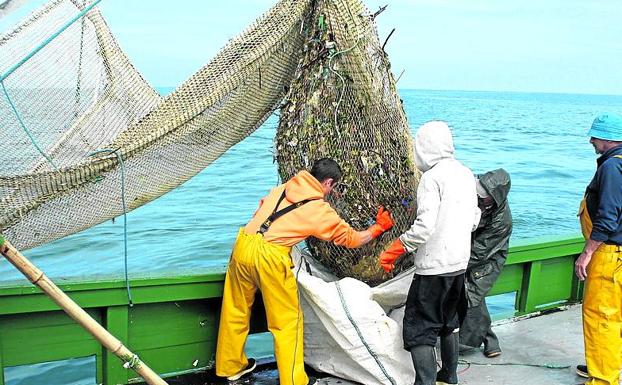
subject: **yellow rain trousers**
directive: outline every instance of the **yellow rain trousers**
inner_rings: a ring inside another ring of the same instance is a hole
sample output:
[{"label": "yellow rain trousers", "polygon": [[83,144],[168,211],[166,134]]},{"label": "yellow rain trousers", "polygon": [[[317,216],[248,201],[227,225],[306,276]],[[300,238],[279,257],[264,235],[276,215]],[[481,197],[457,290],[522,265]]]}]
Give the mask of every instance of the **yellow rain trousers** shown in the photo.
[{"label": "yellow rain trousers", "polygon": [[248,360],[244,352],[244,347],[249,330],[250,312],[257,289],[261,290],[266,312],[268,327],[274,338],[274,348],[281,385],[307,385],[308,377],[304,369],[303,338],[303,313],[299,305],[297,282],[292,270],[293,264],[290,255],[290,247],[273,244],[264,240],[261,234],[248,235],[241,228],[234,246],[225,281],[216,355],[216,375],[223,377],[228,377],[236,374],[246,367]]},{"label": "yellow rain trousers", "polygon": [[[588,368],[590,379],[586,384],[593,385],[618,385],[622,363],[622,246],[602,244],[594,253],[588,266],[583,301],[583,323],[586,363]],[[590,236],[592,224],[584,200],[581,206],[580,215],[582,231]]]}]

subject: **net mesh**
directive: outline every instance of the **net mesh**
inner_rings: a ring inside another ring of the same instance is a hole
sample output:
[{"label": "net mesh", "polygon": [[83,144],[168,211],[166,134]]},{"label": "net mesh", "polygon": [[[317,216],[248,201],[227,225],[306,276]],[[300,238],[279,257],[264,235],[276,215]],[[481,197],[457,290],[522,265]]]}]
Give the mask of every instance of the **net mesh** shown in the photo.
[{"label": "net mesh", "polygon": [[397,223],[393,231],[364,249],[351,251],[313,240],[308,243],[316,257],[340,276],[353,276],[374,284],[385,278],[374,259],[387,243],[412,224],[417,177],[407,123],[385,53],[380,46],[372,17],[359,0],[281,0],[223,48],[216,57],[164,99],[137,72],[115,40],[100,13],[94,8],[65,28],[88,5],[80,0],[53,0],[13,30],[0,37],[0,138],[6,151],[0,152],[0,230],[20,249],[30,248],[68,235],[123,214],[123,196],[130,211],[184,183],[261,125],[277,108],[282,111],[275,145],[281,178],[286,179],[302,168],[308,168],[313,160],[327,155],[338,160],[346,172],[340,195],[330,201],[339,213],[359,230],[368,227],[380,203],[390,208]]},{"label": "net mesh", "polygon": [[[139,207],[176,187],[203,169],[230,147],[250,134],[274,111],[285,94],[296,66],[302,40],[300,25],[310,3],[305,1],[284,0],[277,4],[224,47],[215,58],[166,98],[161,98],[145,81],[131,64],[116,42],[99,12],[95,8],[65,30],[31,58],[1,81],[7,94],[0,94],[0,139],[7,150],[0,152],[0,230],[19,248],[30,248],[76,232],[122,214],[121,185],[125,187],[125,196],[129,210]],[[82,1],[58,0],[48,4],[12,31],[0,37],[0,74],[4,74],[84,8]],[[105,148],[116,152],[90,155]],[[123,160],[125,175],[122,181],[120,156]]]},{"label": "net mesh", "polygon": [[[408,125],[390,68],[388,59],[379,42],[373,16],[360,1],[342,0],[318,0],[304,29],[305,38],[303,56],[299,62],[291,88],[282,108],[276,140],[276,148],[280,175],[285,181],[300,169],[309,168],[316,159],[328,156],[338,161],[344,173],[343,181],[329,198],[332,205],[345,220],[359,230],[365,229],[374,222],[377,208],[382,205],[390,209],[395,222],[394,228],[375,241],[359,249],[349,249],[312,238],[306,241],[313,255],[340,277],[355,277],[371,284],[379,283],[387,278],[377,261],[378,255],[398,236],[412,225],[416,213],[415,199],[418,174],[414,163],[411,138]],[[408,258],[402,258],[395,269],[396,273],[407,267]]]}]

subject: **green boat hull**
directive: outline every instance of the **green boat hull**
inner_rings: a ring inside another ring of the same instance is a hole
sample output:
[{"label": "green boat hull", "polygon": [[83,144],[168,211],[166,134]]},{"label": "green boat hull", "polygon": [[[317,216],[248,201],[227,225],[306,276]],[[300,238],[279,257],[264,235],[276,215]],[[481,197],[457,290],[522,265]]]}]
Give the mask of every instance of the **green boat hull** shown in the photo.
[{"label": "green boat hull", "polygon": [[[131,280],[133,306],[129,306],[124,281],[119,279],[63,283],[57,281],[58,286],[154,370],[165,378],[213,369],[224,272],[218,271],[213,273],[137,279]],[[95,356],[96,382],[106,385],[135,383],[141,381],[133,371],[124,369],[121,362],[63,312],[37,288],[25,285],[0,287],[0,385],[5,385],[4,368],[81,357]],[[534,240],[511,247],[506,266],[490,295],[516,292],[515,315],[523,315],[567,305],[581,300],[582,286],[573,273],[574,261],[583,247],[583,238],[565,238],[552,240]],[[260,299],[253,312],[252,333],[267,331]]]}]

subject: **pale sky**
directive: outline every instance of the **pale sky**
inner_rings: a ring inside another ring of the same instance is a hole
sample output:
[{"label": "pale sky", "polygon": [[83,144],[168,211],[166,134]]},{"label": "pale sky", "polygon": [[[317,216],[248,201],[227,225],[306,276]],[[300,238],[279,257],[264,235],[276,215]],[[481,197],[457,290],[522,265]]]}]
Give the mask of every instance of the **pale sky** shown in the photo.
[{"label": "pale sky", "polygon": [[[404,74],[398,84],[398,88],[616,94],[622,93],[622,0],[367,0],[366,4],[373,11],[388,3],[388,9],[377,18],[380,40],[384,41],[392,28],[397,28],[386,47],[396,77],[404,69]],[[100,7],[113,32],[135,65],[153,86],[177,86],[210,60],[223,45],[274,3],[268,0],[180,0],[175,2],[160,0],[102,0]],[[0,32],[5,27],[0,18]]]}]

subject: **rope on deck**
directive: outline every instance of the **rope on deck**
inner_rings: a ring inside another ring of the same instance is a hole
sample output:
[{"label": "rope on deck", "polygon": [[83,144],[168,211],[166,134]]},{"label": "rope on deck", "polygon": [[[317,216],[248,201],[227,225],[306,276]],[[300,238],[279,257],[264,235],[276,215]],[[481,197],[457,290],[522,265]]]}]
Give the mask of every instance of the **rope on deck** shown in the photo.
[{"label": "rope on deck", "polygon": [[467,371],[472,365],[475,366],[518,366],[533,367],[558,370],[570,368],[572,366],[568,365],[548,364],[547,363],[541,364],[524,363],[510,362],[488,363],[490,362],[472,362],[465,360],[459,360],[457,364],[464,365],[468,366],[464,369],[460,370],[458,374],[461,374]]}]

